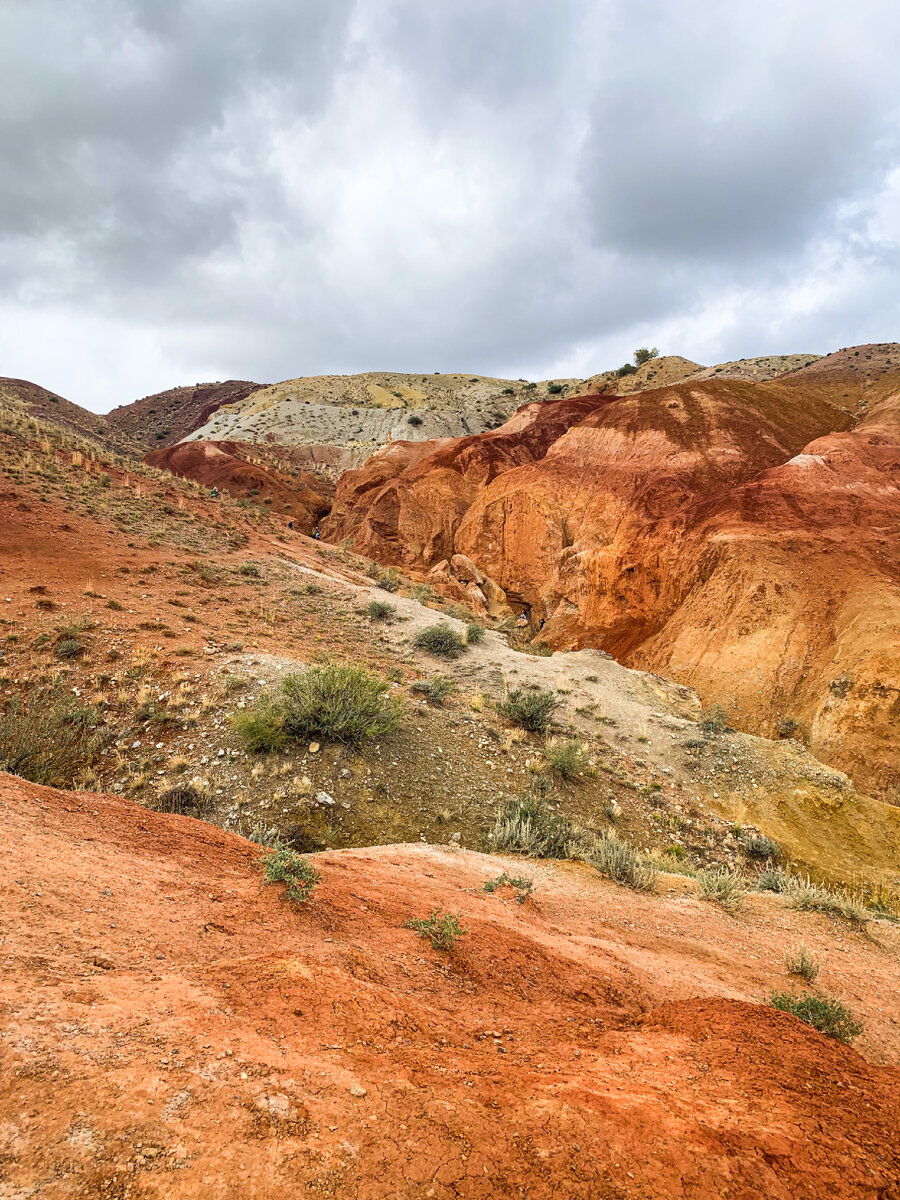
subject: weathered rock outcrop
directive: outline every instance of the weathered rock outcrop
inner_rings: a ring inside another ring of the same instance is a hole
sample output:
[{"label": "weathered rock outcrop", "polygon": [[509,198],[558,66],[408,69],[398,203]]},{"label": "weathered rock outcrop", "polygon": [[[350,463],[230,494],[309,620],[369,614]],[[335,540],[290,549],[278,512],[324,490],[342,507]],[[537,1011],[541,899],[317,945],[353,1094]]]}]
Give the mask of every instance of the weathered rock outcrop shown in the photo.
[{"label": "weathered rock outcrop", "polygon": [[500,586],[511,605],[529,610],[543,640],[557,648],[600,646],[626,662],[670,674],[727,705],[734,722],[768,734],[794,721],[816,755],[853,772],[860,783],[891,799],[900,797],[895,729],[900,709],[900,466],[900,346],[883,345],[839,352],[770,382],[709,378],[622,397],[590,396],[524,408],[495,433],[441,444],[412,464],[372,460],[340,484],[329,529],[332,536],[355,536],[360,549],[381,559],[424,571],[460,552]]}]

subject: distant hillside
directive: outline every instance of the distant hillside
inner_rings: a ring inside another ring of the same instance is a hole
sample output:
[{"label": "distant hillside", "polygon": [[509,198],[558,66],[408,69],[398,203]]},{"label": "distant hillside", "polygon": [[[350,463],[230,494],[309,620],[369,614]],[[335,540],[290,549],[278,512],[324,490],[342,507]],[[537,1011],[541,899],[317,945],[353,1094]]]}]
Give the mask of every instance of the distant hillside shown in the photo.
[{"label": "distant hillside", "polygon": [[239,402],[262,386],[256,382],[241,380],[230,380],[223,382],[212,382],[176,387],[116,408],[106,415],[106,421],[114,428],[128,435],[145,451],[175,444],[204,424],[221,405]]},{"label": "distant hillside", "polygon": [[109,424],[106,417],[95,414],[40,386],[29,381],[7,377],[0,377],[0,399],[19,401],[30,415],[45,421],[51,422],[81,437],[89,438],[109,450],[131,457],[139,457],[141,452],[139,446],[127,432]]}]

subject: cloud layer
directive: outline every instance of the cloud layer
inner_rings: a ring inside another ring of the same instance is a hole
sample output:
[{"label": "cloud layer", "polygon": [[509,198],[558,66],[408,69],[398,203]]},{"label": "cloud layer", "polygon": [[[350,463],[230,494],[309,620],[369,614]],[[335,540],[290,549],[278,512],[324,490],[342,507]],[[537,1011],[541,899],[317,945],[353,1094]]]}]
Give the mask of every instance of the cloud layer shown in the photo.
[{"label": "cloud layer", "polygon": [[0,373],[29,377],[99,411],[178,382],[234,376],[270,381],[301,374],[372,369],[466,371],[533,377],[586,375],[622,361],[643,340],[706,362],[750,354],[814,350],[897,337],[900,314],[900,81],[892,54],[900,36],[900,10],[892,0],[741,0],[717,7],[698,0],[185,0],[0,0],[0,59],[6,91],[0,111]]}]

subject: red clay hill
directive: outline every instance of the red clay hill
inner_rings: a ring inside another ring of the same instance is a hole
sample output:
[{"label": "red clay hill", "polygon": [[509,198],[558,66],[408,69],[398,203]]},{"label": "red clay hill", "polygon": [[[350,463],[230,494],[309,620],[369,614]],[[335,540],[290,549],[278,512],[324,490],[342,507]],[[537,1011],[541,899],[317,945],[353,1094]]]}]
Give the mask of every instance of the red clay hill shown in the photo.
[{"label": "red clay hill", "polygon": [[[0,1073],[0,1192],[11,1197],[249,1200],[278,1196],[491,1200],[525,1195],[531,1200],[711,1200],[896,1200],[900,1193],[900,1082],[892,953],[820,916],[787,912],[774,897],[761,897],[740,921],[684,893],[644,897],[600,879],[583,864],[527,864],[538,890],[521,906],[508,888],[487,895],[482,885],[510,861],[415,844],[318,854],[321,883],[302,909],[287,903],[280,887],[260,888],[259,847],[201,821],[157,814],[115,796],[54,791],[0,775],[4,830],[2,886],[5,968],[0,981],[3,1069]],[[866,993],[858,1011],[868,1026],[859,1053],[758,1002],[783,976],[784,938],[797,939],[801,925],[841,994]],[[435,949],[404,924],[440,906],[458,912],[466,932],[450,952]]]},{"label": "red clay hill", "polygon": [[222,405],[239,402],[264,385],[246,380],[229,380],[224,382],[206,383],[176,387],[115,408],[106,415],[105,419],[114,429],[122,431],[145,450],[173,445],[206,423]]},{"label": "red clay hill", "polygon": [[629,665],[648,667],[692,686],[724,705],[733,724],[769,735],[799,733],[811,749],[887,799],[900,801],[900,775],[896,739],[900,682],[900,346],[891,343],[844,350],[766,383],[710,378],[625,396],[593,395],[523,406],[501,429],[481,435],[411,447],[391,446],[341,479],[325,536],[354,538],[356,548],[376,558],[446,578],[453,554],[463,556],[501,587],[513,608],[529,612],[536,633],[554,648],[599,646]]},{"label": "red clay hill", "polygon": [[251,460],[256,448],[241,443],[225,442],[191,441],[148,453],[143,459],[150,465],[163,469],[211,488],[216,488],[238,498],[252,498],[255,503],[270,506],[270,511],[294,520],[298,529],[308,533],[330,509],[333,485],[313,475],[295,470],[289,474],[263,462]]}]

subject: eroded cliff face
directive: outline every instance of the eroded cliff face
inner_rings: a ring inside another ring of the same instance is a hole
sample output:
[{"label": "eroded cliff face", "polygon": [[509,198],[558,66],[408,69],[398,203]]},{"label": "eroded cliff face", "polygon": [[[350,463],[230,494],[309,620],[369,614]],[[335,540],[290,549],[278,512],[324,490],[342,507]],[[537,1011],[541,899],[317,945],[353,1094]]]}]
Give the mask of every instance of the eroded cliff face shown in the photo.
[{"label": "eroded cliff face", "polygon": [[770,382],[707,379],[621,397],[595,395],[525,407],[493,434],[417,447],[413,462],[395,447],[342,480],[328,531],[331,537],[354,536],[359,549],[377,558],[424,571],[461,554],[502,589],[512,606],[529,612],[535,631],[554,648],[602,647],[626,662],[671,675],[725,705],[734,724],[770,735],[795,720],[814,753],[854,773],[860,783],[893,800],[900,785],[895,747],[900,689],[900,347],[889,345],[842,351]]}]

